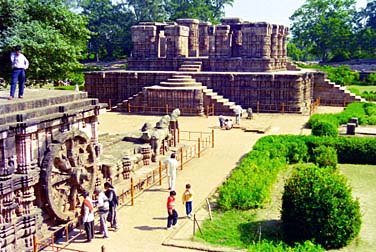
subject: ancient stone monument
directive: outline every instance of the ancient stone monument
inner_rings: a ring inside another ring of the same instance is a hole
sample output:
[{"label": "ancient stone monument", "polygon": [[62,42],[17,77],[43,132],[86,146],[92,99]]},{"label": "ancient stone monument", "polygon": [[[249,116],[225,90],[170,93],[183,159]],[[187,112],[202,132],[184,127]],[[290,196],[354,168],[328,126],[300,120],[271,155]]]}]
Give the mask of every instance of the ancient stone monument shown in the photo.
[{"label": "ancient stone monument", "polygon": [[320,97],[321,104],[326,105],[342,106],[360,99],[343,88],[328,81],[323,73],[300,70],[287,59],[287,42],[288,28],[282,25],[259,22],[245,22],[238,18],[224,18],[219,26],[193,19],[179,19],[174,22],[164,23],[142,22],[132,27],[133,54],[128,61],[128,71],[92,72],[86,74],[86,88],[90,96],[98,97],[100,101],[116,104],[116,110],[139,113],[162,114],[177,108],[181,110],[182,115],[202,115],[206,107],[214,108],[214,114],[233,114],[233,108],[238,104],[245,108],[251,108],[255,112],[268,112],[305,113],[309,111],[311,103]]}]

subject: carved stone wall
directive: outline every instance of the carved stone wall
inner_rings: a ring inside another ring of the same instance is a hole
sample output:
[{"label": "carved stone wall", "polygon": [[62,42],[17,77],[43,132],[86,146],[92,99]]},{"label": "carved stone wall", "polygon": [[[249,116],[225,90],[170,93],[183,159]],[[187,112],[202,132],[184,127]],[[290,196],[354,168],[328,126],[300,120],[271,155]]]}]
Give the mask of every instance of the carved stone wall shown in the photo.
[{"label": "carved stone wall", "polygon": [[41,178],[42,164],[49,147],[62,132],[71,132],[75,129],[87,135],[90,142],[94,145],[98,144],[97,127],[97,116],[100,109],[96,99],[87,99],[87,93],[59,92],[48,90],[36,90],[34,100],[32,91],[28,91],[28,96],[21,101],[1,102],[0,107],[0,223],[1,251],[33,251],[33,235],[37,234],[40,238],[42,234],[42,223],[48,221],[55,220],[56,216],[50,214],[46,208],[49,196],[42,192]]},{"label": "carved stone wall", "polygon": [[[252,107],[256,111],[258,105],[260,112],[266,112],[270,111],[271,106],[282,106],[282,104],[292,112],[300,113],[305,111],[309,107],[313,91],[313,73],[296,72],[291,74],[287,73],[266,73],[262,74],[252,73],[226,73],[199,72],[190,74],[192,78],[218,93],[242,106],[244,108]],[[107,72],[104,78],[100,73],[86,73],[86,84],[90,91],[89,95],[93,97],[97,97],[102,101],[106,101],[110,96],[103,97],[103,89],[106,89],[107,94],[113,94],[113,97],[117,97],[115,93],[119,90],[123,91],[124,96],[118,99],[112,98],[112,104],[116,104],[141,91],[143,87],[152,86],[150,83],[159,83],[170,78],[177,72],[138,72],[136,76],[134,72]],[[123,82],[115,81],[110,75],[121,76]],[[133,79],[126,76],[133,76]],[[133,92],[134,88],[138,92]]]}]

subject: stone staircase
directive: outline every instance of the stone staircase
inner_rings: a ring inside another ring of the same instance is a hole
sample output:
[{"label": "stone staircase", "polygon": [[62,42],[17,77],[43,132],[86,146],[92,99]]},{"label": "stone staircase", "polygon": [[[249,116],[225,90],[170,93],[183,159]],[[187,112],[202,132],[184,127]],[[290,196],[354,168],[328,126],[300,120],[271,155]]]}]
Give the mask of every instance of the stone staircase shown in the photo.
[{"label": "stone staircase", "polygon": [[202,69],[202,62],[200,61],[184,61],[181,65],[178,70],[180,72],[200,72]]},{"label": "stone staircase", "polygon": [[223,115],[232,116],[234,115],[234,111],[233,111],[236,105],[237,104],[228,100],[230,99],[225,98],[221,95],[220,95],[211,89],[204,87],[203,91],[204,95],[204,106],[214,106],[214,114],[217,115]]},{"label": "stone staircase", "polygon": [[314,97],[316,99],[320,96],[320,105],[329,106],[346,106],[350,103],[355,102],[366,102],[365,99],[350,92],[347,88],[334,83],[329,80],[325,78],[325,79],[315,84]]},{"label": "stone staircase", "polygon": [[30,89],[28,92],[28,96],[23,99],[17,99],[0,104],[0,132],[16,126],[21,123],[26,126],[54,120],[63,116],[69,116],[81,113],[92,113],[96,109],[100,109],[107,106],[104,104],[100,104],[97,99],[89,98],[87,92],[60,91],[40,89],[36,90]]}]

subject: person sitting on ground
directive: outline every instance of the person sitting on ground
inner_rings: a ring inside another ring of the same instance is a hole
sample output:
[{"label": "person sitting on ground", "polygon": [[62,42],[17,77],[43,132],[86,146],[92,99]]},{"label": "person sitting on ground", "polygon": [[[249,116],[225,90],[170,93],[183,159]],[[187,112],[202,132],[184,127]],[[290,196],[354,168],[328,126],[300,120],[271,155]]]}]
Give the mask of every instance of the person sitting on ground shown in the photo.
[{"label": "person sitting on ground", "polygon": [[229,130],[233,128],[233,124],[232,119],[225,119],[225,129],[228,130]]}]

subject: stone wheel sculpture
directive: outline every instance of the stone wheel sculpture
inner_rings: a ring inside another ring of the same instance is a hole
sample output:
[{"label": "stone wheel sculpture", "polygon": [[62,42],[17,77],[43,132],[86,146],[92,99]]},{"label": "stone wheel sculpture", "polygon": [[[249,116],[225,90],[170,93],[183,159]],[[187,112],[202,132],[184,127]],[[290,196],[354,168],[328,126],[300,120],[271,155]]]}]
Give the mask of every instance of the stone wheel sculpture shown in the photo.
[{"label": "stone wheel sculpture", "polygon": [[92,192],[95,186],[96,156],[94,148],[89,139],[83,132],[77,131],[70,131],[58,135],[48,147],[42,165],[41,178],[42,192],[46,198],[45,203],[45,208],[52,217],[60,221],[68,221],[74,219],[77,215],[80,209],[81,204],[79,195],[85,190]]}]

